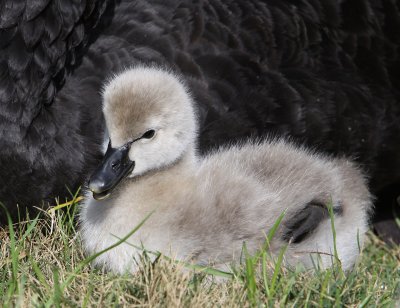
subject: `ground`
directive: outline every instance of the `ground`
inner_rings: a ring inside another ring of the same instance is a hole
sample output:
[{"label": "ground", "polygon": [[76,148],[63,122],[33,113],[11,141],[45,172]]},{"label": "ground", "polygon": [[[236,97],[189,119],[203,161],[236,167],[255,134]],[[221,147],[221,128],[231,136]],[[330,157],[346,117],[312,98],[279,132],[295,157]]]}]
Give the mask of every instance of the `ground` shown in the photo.
[{"label": "ground", "polygon": [[139,261],[141,270],[139,274],[119,276],[93,268],[88,262],[93,258],[84,255],[76,228],[76,219],[77,205],[73,202],[60,211],[43,212],[38,216],[25,222],[8,226],[0,231],[0,305],[16,307],[71,307],[152,306],[178,307],[219,306],[236,307],[250,306],[285,307],[289,306],[323,307],[340,306],[351,307],[400,306],[400,247],[389,247],[371,233],[362,252],[358,263],[351,272],[343,272],[338,264],[334,264],[332,269],[307,271],[285,268],[280,257],[274,260],[266,253],[245,257],[242,266],[234,268],[232,275],[210,269],[189,268],[185,265],[161,256],[151,263],[146,255]]}]

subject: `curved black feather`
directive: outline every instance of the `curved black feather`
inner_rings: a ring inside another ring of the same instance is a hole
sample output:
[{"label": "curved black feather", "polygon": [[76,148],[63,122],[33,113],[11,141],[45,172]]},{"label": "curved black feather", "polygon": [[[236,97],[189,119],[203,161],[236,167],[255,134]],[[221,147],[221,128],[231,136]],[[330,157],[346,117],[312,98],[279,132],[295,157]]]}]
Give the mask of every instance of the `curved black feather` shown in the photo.
[{"label": "curved black feather", "polygon": [[3,0],[0,4],[0,28],[5,29],[5,28],[9,28],[16,25],[19,18],[23,12],[25,8],[25,0]]},{"label": "curved black feather", "polygon": [[36,18],[39,14],[43,12],[48,4],[49,4],[51,0],[37,0],[33,1],[26,1],[26,5],[24,13],[23,20],[27,21],[31,21],[31,20]]}]

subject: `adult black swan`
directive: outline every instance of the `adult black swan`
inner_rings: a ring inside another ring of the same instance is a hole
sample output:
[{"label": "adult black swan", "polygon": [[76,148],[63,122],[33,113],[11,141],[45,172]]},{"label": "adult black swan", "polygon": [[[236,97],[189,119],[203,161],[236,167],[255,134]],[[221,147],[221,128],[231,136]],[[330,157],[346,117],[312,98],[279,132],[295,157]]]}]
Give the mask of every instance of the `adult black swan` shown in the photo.
[{"label": "adult black swan", "polygon": [[377,195],[376,211],[377,227],[382,233],[400,242],[399,233],[390,217],[396,197],[400,194],[400,4],[394,0],[260,1],[231,1],[123,0],[119,1],[3,0],[0,7],[0,199],[12,214],[16,214],[17,202],[20,209],[54,201],[54,197],[64,197],[76,189],[99,160],[101,143],[99,136],[104,127],[101,111],[100,87],[112,74],[137,63],[154,63],[171,68],[184,76],[198,106],[201,126],[200,146],[203,152],[216,145],[236,139],[267,134],[292,136],[300,142],[329,153],[352,156],[360,163],[369,175],[372,192]]}]

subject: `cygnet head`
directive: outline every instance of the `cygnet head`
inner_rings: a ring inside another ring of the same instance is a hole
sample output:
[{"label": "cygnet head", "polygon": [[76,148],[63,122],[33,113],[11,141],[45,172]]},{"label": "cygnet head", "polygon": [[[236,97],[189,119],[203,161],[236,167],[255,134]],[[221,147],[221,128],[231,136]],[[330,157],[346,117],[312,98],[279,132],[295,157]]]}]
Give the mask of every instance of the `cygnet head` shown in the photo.
[{"label": "cygnet head", "polygon": [[90,178],[89,187],[95,199],[100,199],[108,196],[113,188],[125,177],[134,177],[152,170],[163,168],[173,164],[180,159],[187,153],[193,154],[196,136],[196,119],[192,99],[180,78],[171,72],[157,68],[136,67],[125,71],[115,77],[104,87],[103,96],[103,111],[110,139],[109,147],[102,162]]}]

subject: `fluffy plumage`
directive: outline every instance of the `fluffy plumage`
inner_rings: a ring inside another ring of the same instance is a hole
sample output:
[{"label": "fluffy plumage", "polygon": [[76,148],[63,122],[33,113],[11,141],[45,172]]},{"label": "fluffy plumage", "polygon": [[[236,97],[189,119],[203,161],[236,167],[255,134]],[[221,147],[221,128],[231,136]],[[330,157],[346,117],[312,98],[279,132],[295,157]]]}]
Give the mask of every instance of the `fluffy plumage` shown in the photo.
[{"label": "fluffy plumage", "polygon": [[[219,149],[204,157],[199,157],[196,152],[197,126],[193,101],[177,77],[168,72],[153,68],[134,68],[115,77],[105,88],[103,108],[112,148],[119,148],[136,139],[129,147],[128,157],[134,164],[134,168],[106,200],[98,201],[89,196],[82,206],[80,218],[82,239],[86,250],[92,254],[109,247],[136,227],[148,214],[154,212],[141,228],[123,244],[97,258],[95,262],[113,271],[121,272],[137,270],[134,258],[141,254],[140,246],[148,250],[203,264],[214,263],[219,266],[240,260],[244,242],[251,254],[262,247],[266,235],[282,212],[286,210],[282,224],[271,243],[272,253],[278,253],[282,246],[289,242],[286,259],[289,264],[295,265],[300,263],[307,267],[314,266],[309,254],[314,257],[314,263],[321,257],[323,268],[332,265],[333,239],[327,206],[331,203],[334,207],[338,254],[344,269],[352,267],[367,229],[367,215],[371,205],[371,198],[362,175],[350,162],[343,159],[331,159],[307,151],[282,140],[253,142],[247,142]],[[151,138],[138,138],[153,129],[156,134]],[[114,166],[120,164],[112,157]]]},{"label": "fluffy plumage", "polygon": [[127,0],[113,1],[68,2],[57,0],[24,1],[4,0],[0,5],[0,199],[13,212],[17,202],[23,207],[50,201],[55,197],[68,195],[66,187],[74,190],[82,183],[84,174],[93,169],[100,158],[100,133],[103,129],[99,90],[104,80],[125,67],[139,63],[158,63],[182,73],[198,105],[200,148],[204,152],[217,145],[246,137],[273,134],[280,136],[292,136],[299,141],[329,153],[352,155],[367,170],[372,190],[378,197],[377,208],[384,221],[391,210],[391,203],[399,193],[400,179],[399,106],[400,70],[399,51],[400,31],[399,4],[395,0],[259,1],[133,1]]}]

